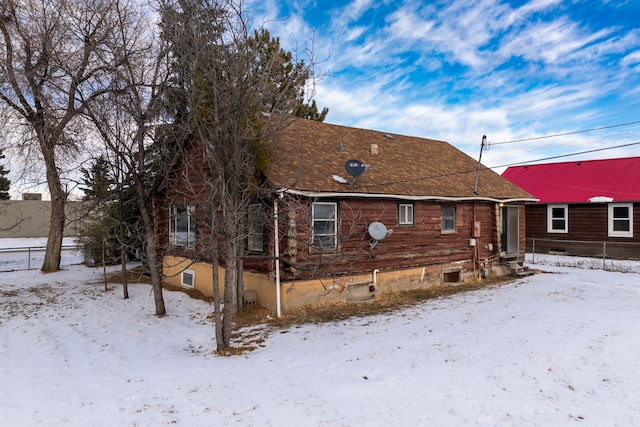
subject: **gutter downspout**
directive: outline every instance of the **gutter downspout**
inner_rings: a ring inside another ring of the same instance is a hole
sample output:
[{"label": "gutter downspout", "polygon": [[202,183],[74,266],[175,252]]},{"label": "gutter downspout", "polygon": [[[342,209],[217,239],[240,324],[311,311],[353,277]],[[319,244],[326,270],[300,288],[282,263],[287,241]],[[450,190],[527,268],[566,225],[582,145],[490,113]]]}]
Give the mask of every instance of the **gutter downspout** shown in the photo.
[{"label": "gutter downspout", "polygon": [[[279,233],[278,210],[278,201],[277,197],[274,201],[274,245],[276,286],[276,298],[277,314],[277,318],[281,318],[281,301],[280,288],[281,282],[280,278],[279,239]],[[279,197],[282,198],[284,193],[279,193]]]}]

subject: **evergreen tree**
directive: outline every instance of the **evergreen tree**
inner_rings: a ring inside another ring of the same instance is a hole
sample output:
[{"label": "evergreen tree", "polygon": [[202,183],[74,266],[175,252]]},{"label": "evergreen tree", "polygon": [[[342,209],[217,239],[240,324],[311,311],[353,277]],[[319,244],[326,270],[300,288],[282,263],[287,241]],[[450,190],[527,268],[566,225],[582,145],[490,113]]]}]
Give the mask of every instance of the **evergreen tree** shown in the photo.
[{"label": "evergreen tree", "polygon": [[[9,192],[10,186],[10,180],[6,177],[10,171],[5,169],[3,164],[0,164],[0,200],[9,200],[10,198]],[[5,157],[1,149],[0,152],[0,160],[4,159]]]},{"label": "evergreen tree", "polygon": [[94,160],[89,169],[81,168],[83,179],[86,187],[81,188],[85,194],[83,200],[87,203],[88,214],[92,220],[89,225],[84,231],[85,237],[82,242],[89,246],[93,260],[100,263],[113,264],[120,262],[122,243],[127,249],[129,255],[138,254],[142,247],[139,225],[140,214],[128,182],[121,183],[114,177],[111,169],[112,165],[102,155]]},{"label": "evergreen tree", "polygon": [[320,113],[315,100],[312,100],[311,104],[305,103],[301,100],[300,104],[295,112],[295,116],[301,118],[323,122],[328,114],[329,110],[328,108],[324,107]]},{"label": "evergreen tree", "polygon": [[83,176],[83,180],[86,186],[87,187],[81,189],[85,194],[82,200],[89,201],[107,201],[111,196],[111,194],[115,181],[111,175],[110,170],[110,165],[104,156],[100,156],[91,164],[90,169],[81,168],[81,172]]}]

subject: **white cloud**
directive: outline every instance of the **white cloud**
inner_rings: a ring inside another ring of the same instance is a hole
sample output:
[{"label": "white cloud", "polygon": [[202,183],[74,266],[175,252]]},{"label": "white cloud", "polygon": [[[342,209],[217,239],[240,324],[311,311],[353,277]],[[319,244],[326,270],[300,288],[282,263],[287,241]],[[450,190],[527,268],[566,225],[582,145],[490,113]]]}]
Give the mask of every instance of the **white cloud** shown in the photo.
[{"label": "white cloud", "polygon": [[566,17],[546,23],[533,23],[529,25],[520,33],[507,36],[506,42],[500,48],[501,55],[505,58],[517,56],[533,61],[541,60],[550,64],[557,62],[566,62],[575,58],[582,49],[599,40],[603,40],[612,30],[602,30],[597,32],[581,34],[581,30],[577,24]]},{"label": "white cloud", "polygon": [[[612,123],[622,119],[597,103],[614,95],[629,105],[637,105],[638,85],[629,85],[631,81],[638,81],[640,54],[635,49],[640,43],[640,30],[605,25],[596,20],[586,21],[572,11],[578,7],[559,0],[533,0],[516,8],[500,0],[453,0],[437,3],[409,0],[398,5],[394,2],[374,3],[368,0],[352,2],[329,11],[332,20],[323,24],[316,34],[315,44],[319,59],[329,58],[322,66],[336,76],[324,80],[318,88],[316,99],[319,106],[330,107],[328,122],[445,140],[470,153],[476,153],[483,133],[495,141],[520,138],[588,126],[599,120]],[[298,7],[285,22],[277,23],[289,40],[300,40],[314,32],[304,18],[303,8]],[[369,21],[368,16],[375,16],[378,21]],[[623,84],[630,87],[621,92]]]},{"label": "white cloud", "polygon": [[345,6],[341,9],[336,9],[333,14],[332,25],[338,28],[343,27],[359,19],[362,15],[365,12],[374,4],[374,0],[355,0]]},{"label": "white cloud", "polygon": [[632,52],[629,54],[624,56],[621,60],[621,64],[627,67],[630,66],[637,66],[640,62],[640,50],[635,50],[637,51]]}]

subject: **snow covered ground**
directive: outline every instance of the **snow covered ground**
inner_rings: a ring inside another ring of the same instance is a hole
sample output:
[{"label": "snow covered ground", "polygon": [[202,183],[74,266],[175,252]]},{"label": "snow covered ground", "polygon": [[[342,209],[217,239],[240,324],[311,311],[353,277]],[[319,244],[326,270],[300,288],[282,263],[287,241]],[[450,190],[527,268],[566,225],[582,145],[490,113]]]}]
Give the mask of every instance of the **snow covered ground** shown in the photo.
[{"label": "snow covered ground", "polygon": [[640,426],[640,274],[534,264],[546,272],[508,284],[434,300],[390,314],[267,332],[264,347],[245,355],[225,358],[212,355],[215,331],[207,317],[212,307],[177,291],[164,293],[169,314],[161,319],[153,315],[153,299],[148,285],[130,285],[130,299],[123,301],[121,287],[114,285],[105,293],[100,270],[72,264],[60,272],[45,274],[37,270],[0,272],[0,423],[4,426],[230,426],[471,426]]},{"label": "snow covered ground", "polygon": [[[47,238],[4,238],[0,239],[0,272],[25,269],[39,269],[43,264]],[[71,238],[65,237],[63,240],[63,246],[61,263],[61,267],[64,267],[75,264],[79,264],[83,262],[83,252],[78,249],[78,244]]]}]

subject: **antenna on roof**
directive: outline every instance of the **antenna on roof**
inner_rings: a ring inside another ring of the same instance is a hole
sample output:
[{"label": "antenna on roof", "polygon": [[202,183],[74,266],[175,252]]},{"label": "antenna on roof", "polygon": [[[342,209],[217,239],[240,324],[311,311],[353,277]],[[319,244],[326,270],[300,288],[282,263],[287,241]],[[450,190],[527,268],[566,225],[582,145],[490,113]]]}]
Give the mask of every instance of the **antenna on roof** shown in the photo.
[{"label": "antenna on roof", "polygon": [[489,145],[486,141],[486,135],[482,136],[481,146],[478,163],[477,171],[475,181],[474,191],[473,191],[477,196],[478,184],[479,176],[481,165],[481,159],[483,150]]}]

